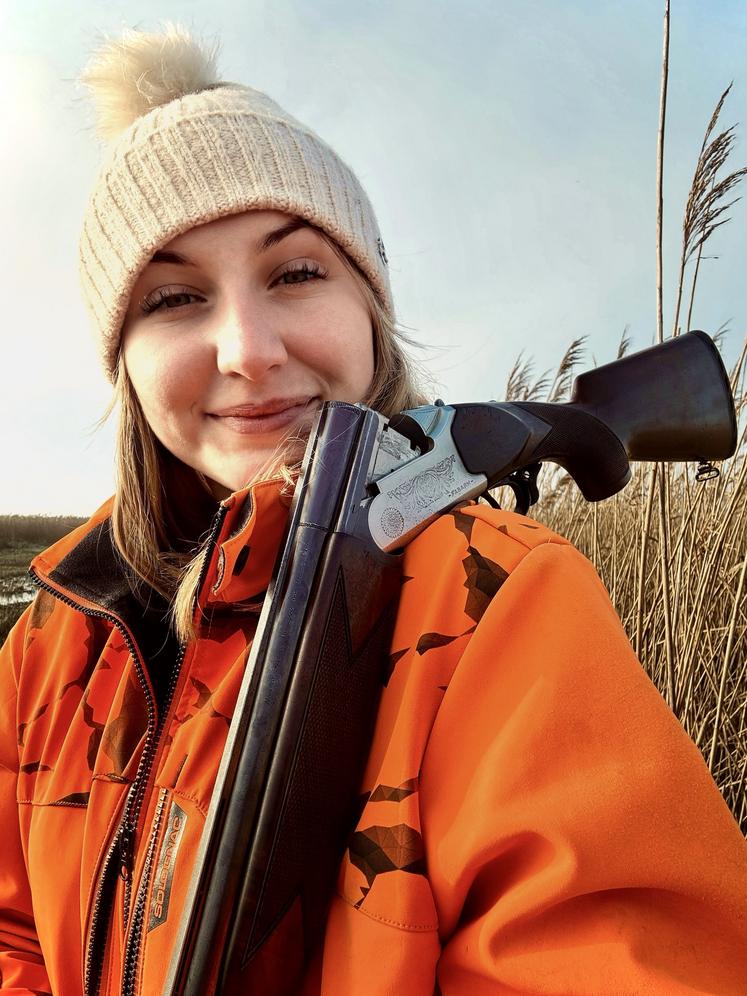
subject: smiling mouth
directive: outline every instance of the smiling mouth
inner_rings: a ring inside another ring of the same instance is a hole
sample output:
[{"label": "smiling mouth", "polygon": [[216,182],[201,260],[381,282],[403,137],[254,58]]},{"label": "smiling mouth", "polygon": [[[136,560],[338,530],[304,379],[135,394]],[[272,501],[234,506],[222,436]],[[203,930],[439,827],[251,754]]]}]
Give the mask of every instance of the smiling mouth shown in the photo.
[{"label": "smiling mouth", "polygon": [[273,400],[264,404],[236,406],[212,413],[208,413],[209,418],[236,432],[246,434],[257,434],[273,432],[288,427],[305,415],[315,412],[322,400],[317,397],[305,397]]}]

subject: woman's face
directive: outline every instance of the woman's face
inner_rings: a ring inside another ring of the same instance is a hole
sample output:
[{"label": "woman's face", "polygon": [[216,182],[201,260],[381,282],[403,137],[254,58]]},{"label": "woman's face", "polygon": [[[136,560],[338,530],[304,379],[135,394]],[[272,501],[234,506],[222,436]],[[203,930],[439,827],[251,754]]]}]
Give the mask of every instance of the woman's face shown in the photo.
[{"label": "woman's face", "polygon": [[367,307],[354,277],[322,237],[303,221],[277,211],[252,211],[204,224],[178,236],[152,257],[133,289],[123,329],[123,359],[146,418],[155,435],[171,453],[212,480],[218,498],[242,487],[274,453],[283,438],[309,423],[316,409],[326,400],[359,401],[365,397],[374,373],[372,324]]}]

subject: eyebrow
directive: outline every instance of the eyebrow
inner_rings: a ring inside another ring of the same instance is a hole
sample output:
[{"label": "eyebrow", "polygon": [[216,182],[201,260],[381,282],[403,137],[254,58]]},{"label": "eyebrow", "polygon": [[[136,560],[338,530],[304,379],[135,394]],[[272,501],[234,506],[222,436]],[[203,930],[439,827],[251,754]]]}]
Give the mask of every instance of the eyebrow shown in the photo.
[{"label": "eyebrow", "polygon": [[314,226],[304,219],[299,217],[295,217],[291,221],[280,227],[266,234],[260,241],[257,246],[258,253],[264,253],[294,232],[303,227],[310,228],[316,231],[316,226]]},{"label": "eyebrow", "polygon": [[195,265],[189,258],[172,250],[158,250],[153,255],[148,263],[165,263],[181,265]]},{"label": "eyebrow", "polygon": [[[302,218],[296,217],[284,225],[271,231],[263,236],[255,248],[258,253],[264,253],[301,228],[309,228],[313,230],[317,230],[315,226]],[[172,250],[164,249],[155,252],[148,263],[163,263],[177,265],[197,266],[197,264],[181,253]]]}]

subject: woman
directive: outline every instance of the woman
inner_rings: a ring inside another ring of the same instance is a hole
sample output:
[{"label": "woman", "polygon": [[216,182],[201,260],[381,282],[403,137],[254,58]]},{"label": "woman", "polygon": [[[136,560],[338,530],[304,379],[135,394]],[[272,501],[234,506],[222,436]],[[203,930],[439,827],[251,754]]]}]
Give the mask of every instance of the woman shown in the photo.
[{"label": "woman", "polygon": [[[388,414],[420,402],[395,329],[384,247],[370,205],[355,176],[320,139],[261,93],[216,80],[210,59],[181,31],[131,35],[103,49],[85,77],[101,103],[108,153],[88,209],[80,248],[84,290],[121,406],[117,493],[82,527],[37,558],[31,567],[40,592],[9,638],[2,655],[0,967],[3,990],[64,993],[160,993],[234,702],[287,514],[288,499],[310,418],[325,399],[362,400]],[[291,909],[253,965],[252,991],[337,994],[624,993],[744,993],[747,878],[744,843],[701,758],[640,668],[593,567],[564,539],[514,514],[471,504],[441,518],[408,546],[389,673],[362,788],[365,805],[343,860],[323,942],[309,966],[303,963],[297,910]]]}]

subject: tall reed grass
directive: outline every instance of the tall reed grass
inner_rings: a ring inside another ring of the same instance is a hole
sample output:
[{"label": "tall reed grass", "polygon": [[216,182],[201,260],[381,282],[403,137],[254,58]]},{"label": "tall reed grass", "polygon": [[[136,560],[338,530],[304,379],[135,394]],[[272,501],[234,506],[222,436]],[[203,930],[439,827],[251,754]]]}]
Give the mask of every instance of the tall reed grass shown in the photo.
[{"label": "tall reed grass", "polygon": [[[571,479],[556,467],[544,466],[539,479],[541,500],[532,514],[576,545],[595,564],[642,664],[695,744],[699,747],[714,778],[743,831],[747,835],[747,610],[744,596],[747,573],[747,405],[745,374],[747,340],[730,374],[739,430],[736,454],[721,464],[719,477],[701,482],[695,480],[696,467],[682,464],[632,465],[632,480],[621,493],[601,503],[587,504]],[[735,202],[734,190],[747,174],[747,168],[725,172],[735,139],[734,126],[717,132],[719,119],[732,85],[723,92],[706,127],[684,212],[672,335],[681,334],[680,319],[687,307],[686,329],[691,326],[705,243],[729,220],[727,212]],[[571,342],[552,380],[549,371],[535,377],[532,360],[519,357],[509,375],[505,399],[567,401],[586,339]],[[661,231],[664,131],[668,69],[669,2],[665,6],[664,48],[657,170],[657,341],[662,339]],[[626,327],[617,351],[618,358],[628,352],[630,341]],[[722,329],[713,338],[720,343]]]},{"label": "tall reed grass", "polygon": [[[747,834],[747,610],[744,597],[747,566],[747,395],[745,388],[746,343],[730,375],[740,431],[735,455],[721,464],[718,478],[697,482],[693,464],[661,464],[652,476],[649,464],[632,464],[632,480],[623,491],[606,501],[589,504],[568,475],[550,464],[542,468],[539,481],[541,499],[531,514],[570,541],[591,560],[603,580],[642,665],[698,748],[743,832]],[[548,373],[534,377],[532,361],[520,358],[509,375],[506,400],[568,400],[576,365],[582,360],[584,339],[571,342],[552,381]],[[663,519],[651,518],[652,500],[663,486]],[[617,355],[623,356],[631,343],[625,331]],[[661,521],[668,539],[662,552]],[[502,490],[498,500],[510,497]]]},{"label": "tall reed grass", "polygon": [[[731,374],[741,430],[736,455],[721,464],[719,478],[697,483],[694,465],[670,464],[658,467],[665,480],[664,516],[669,536],[667,560],[660,556],[659,524],[647,512],[652,481],[648,465],[634,463],[632,480],[623,491],[604,502],[589,504],[566,473],[544,466],[539,478],[541,500],[533,512],[536,518],[571,541],[594,563],[645,669],[703,755],[714,778],[743,831],[747,833],[747,610],[744,597],[747,563],[747,449],[744,351]],[[558,374],[570,384],[568,356],[578,356],[578,343],[571,345]],[[664,619],[668,608],[671,622],[668,635]],[[523,380],[514,373],[514,390]],[[536,395],[531,384],[522,394]],[[646,545],[641,542],[643,529],[648,531]]]}]

